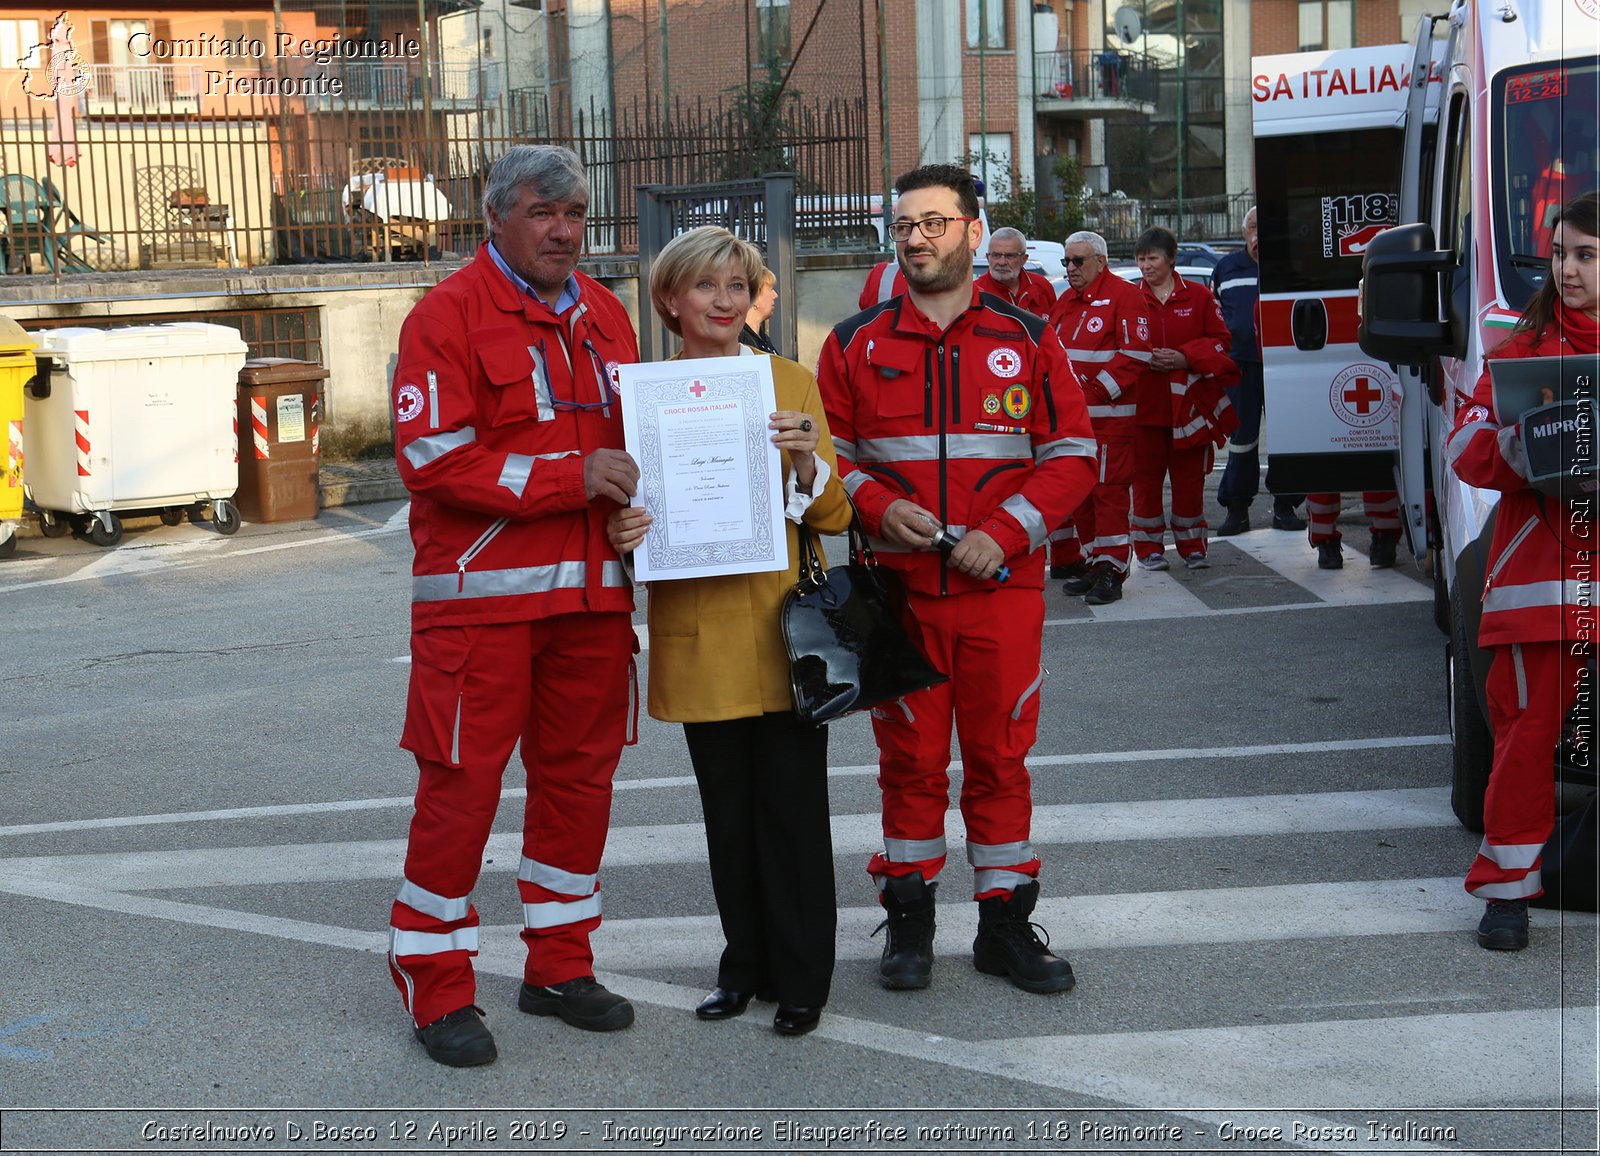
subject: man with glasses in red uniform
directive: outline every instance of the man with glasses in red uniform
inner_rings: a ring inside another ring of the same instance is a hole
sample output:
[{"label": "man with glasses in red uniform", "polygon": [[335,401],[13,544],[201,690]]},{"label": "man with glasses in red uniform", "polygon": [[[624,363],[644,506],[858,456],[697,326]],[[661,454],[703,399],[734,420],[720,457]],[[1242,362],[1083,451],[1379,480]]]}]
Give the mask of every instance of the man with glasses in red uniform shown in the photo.
[{"label": "man with glasses in red uniform", "polygon": [[402,883],[391,913],[390,970],[429,1058],[452,1067],[489,1063],[498,1053],[477,1005],[471,957],[477,953],[479,917],[471,901],[511,751],[520,741],[527,786],[518,884],[527,953],[518,1007],[596,1032],[625,1028],[634,1020],[631,1004],[594,981],[589,936],[600,920],[599,865],[608,827],[613,774],[629,729],[633,591],[605,532],[606,517],[634,493],[638,471],[626,453],[612,375],[616,363],[637,361],[637,340],[627,313],[613,294],[577,270],[590,191],[579,157],[556,146],[516,146],[494,163],[482,195],[490,236],[471,264],[447,278],[416,305],[402,328],[393,392],[398,465],[412,500],[410,522],[414,547],[411,681],[401,745],[416,756],[419,779]]},{"label": "man with glasses in red uniform", "polygon": [[909,290],[840,323],[825,340],[817,375],[844,482],[883,565],[903,576],[910,614],[931,660],[951,681],[873,711],[880,762],[884,848],[868,863],[886,913],[888,936],[880,966],[881,983],[891,989],[923,989],[932,980],[935,880],[944,865],[952,726],[958,733],[964,768],[960,802],[980,914],[973,954],[976,969],[1037,993],[1066,991],[1074,982],[1069,962],[1051,953],[1030,921],[1039,893],[1039,860],[1030,842],[1031,786],[1025,759],[1036,737],[1043,675],[1041,664],[1045,535],[1088,493],[1093,481],[1094,444],[1083,398],[1059,341],[1041,318],[975,289],[971,257],[983,234],[972,176],[957,165],[929,165],[900,177],[891,234]]}]

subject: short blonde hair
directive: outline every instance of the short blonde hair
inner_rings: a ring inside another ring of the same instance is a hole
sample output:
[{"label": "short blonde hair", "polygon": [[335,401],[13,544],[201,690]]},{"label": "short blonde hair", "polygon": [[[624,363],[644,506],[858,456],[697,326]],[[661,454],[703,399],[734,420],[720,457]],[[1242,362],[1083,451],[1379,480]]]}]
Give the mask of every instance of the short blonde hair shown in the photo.
[{"label": "short blonde hair", "polygon": [[674,335],[682,336],[679,321],[671,312],[670,299],[682,292],[698,278],[712,271],[719,271],[731,263],[739,267],[754,298],[764,266],[760,250],[720,226],[701,226],[687,231],[673,238],[663,247],[651,267],[649,290],[652,303],[660,320]]},{"label": "short blonde hair", "polygon": [[755,287],[755,291],[752,295],[753,298],[763,293],[776,282],[776,274],[769,268],[764,266],[761,271],[758,282]]}]

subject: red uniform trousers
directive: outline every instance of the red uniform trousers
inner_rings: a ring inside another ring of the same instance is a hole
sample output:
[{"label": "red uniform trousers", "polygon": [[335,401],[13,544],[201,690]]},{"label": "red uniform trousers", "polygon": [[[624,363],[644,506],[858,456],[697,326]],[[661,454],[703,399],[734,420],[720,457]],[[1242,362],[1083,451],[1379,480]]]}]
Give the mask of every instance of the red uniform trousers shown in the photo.
[{"label": "red uniform trousers", "polygon": [[975,871],[975,898],[1003,896],[1037,877],[1040,864],[1030,844],[1031,780],[1024,761],[1036,738],[1043,674],[1039,659],[1045,605],[1039,589],[998,589],[942,597],[908,592],[908,602],[928,657],[951,681],[873,710],[873,730],[879,748],[885,851],[872,857],[867,869],[882,888],[888,878],[918,873],[931,881],[944,866],[952,722],[958,735],[963,766],[960,806],[967,833],[967,856]]},{"label": "red uniform trousers", "polygon": [[1214,463],[1214,449],[1209,443],[1174,449],[1171,425],[1138,425],[1134,432],[1131,537],[1134,551],[1140,558],[1160,556],[1164,551],[1164,535],[1168,524],[1164,511],[1164,484],[1169,476],[1171,485],[1171,529],[1177,553],[1184,558],[1206,556],[1208,525],[1204,515],[1204,482]]},{"label": "red uniform trousers", "polygon": [[479,917],[470,900],[500,799],[502,775],[519,739],[527,786],[518,887],[524,915],[527,983],[546,986],[593,973],[589,934],[600,922],[598,870],[608,829],[613,775],[629,729],[629,673],[635,642],[629,614],[589,612],[506,624],[431,627],[413,634],[413,664],[404,744],[416,753],[420,774],[401,890],[391,912],[391,974],[418,1027],[476,1001],[471,956],[476,955]]},{"label": "red uniform trousers", "polygon": [[[1340,541],[1342,536],[1335,527],[1341,508],[1341,495],[1337,493],[1307,494],[1306,505],[1308,537],[1313,548],[1327,541]],[[1398,539],[1401,531],[1398,494],[1393,491],[1369,491],[1362,494],[1364,510],[1371,523],[1373,537]]]},{"label": "red uniform trousers", "polygon": [[1563,642],[1530,642],[1495,647],[1486,686],[1494,746],[1492,769],[1485,798],[1485,835],[1464,883],[1468,892],[1486,900],[1533,897],[1543,893],[1540,872],[1542,849],[1553,827],[1555,802],[1553,760],[1566,712],[1571,708],[1587,658],[1586,648]]},{"label": "red uniform trousers", "polygon": [[1128,573],[1132,554],[1130,532],[1131,485],[1134,479],[1134,452],[1132,437],[1121,428],[1096,427],[1099,473],[1095,487],[1066,523],[1050,535],[1051,563],[1052,567],[1084,562],[1090,565],[1109,564],[1116,573],[1120,582]]}]

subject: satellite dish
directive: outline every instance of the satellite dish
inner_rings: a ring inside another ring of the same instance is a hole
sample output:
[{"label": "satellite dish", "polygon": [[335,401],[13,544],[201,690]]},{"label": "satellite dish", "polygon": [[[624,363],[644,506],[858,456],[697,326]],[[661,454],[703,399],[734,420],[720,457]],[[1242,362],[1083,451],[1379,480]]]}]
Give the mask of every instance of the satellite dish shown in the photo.
[{"label": "satellite dish", "polygon": [[1115,32],[1124,45],[1132,45],[1142,37],[1142,22],[1139,12],[1130,5],[1124,5],[1118,9],[1114,16],[1113,25]]}]

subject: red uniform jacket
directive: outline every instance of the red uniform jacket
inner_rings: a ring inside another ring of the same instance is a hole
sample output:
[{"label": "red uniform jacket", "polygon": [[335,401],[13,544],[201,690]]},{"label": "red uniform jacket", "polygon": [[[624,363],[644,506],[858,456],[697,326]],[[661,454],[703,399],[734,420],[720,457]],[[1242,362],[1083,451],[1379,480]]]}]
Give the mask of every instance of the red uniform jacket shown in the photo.
[{"label": "red uniform jacket", "polygon": [[611,366],[637,360],[637,340],[626,311],[608,290],[579,272],[580,301],[561,315],[512,286],[483,245],[472,263],[441,282],[413,308],[402,328],[392,389],[399,473],[412,497],[410,524],[414,544],[413,627],[529,620],[583,610],[632,612],[632,590],[604,531],[610,504],[585,500],[582,456],[600,447],[623,448],[620,408],[609,391]]},{"label": "red uniform jacket", "polygon": [[1047,317],[1056,299],[1055,291],[1048,279],[1025,269],[1020,272],[1015,292],[1003,286],[988,272],[977,278],[975,284],[980,292],[992,294],[1041,317]]},{"label": "red uniform jacket", "polygon": [[[895,298],[838,324],[825,341],[817,375],[845,487],[854,500],[868,534],[877,537],[885,508],[904,497],[932,511],[958,534],[980,528],[999,544],[1012,568],[1012,586],[1042,588],[1044,578],[1043,545],[1049,530],[1064,521],[1089,493],[1095,478],[1096,445],[1080,387],[1055,334],[1041,318],[974,289],[970,307],[942,334],[914,305],[909,295]],[[935,595],[993,588],[993,584],[949,569],[938,551],[911,551],[875,541],[882,563],[902,572],[911,588]]]},{"label": "red uniform jacket", "polygon": [[1107,268],[1084,291],[1066,288],[1051,310],[1048,322],[1056,329],[1082,384],[1097,436],[1123,438],[1130,436],[1135,413],[1135,390],[1151,359],[1150,325],[1142,291]]},{"label": "red uniform jacket", "polygon": [[[1495,414],[1488,366],[1475,386],[1472,405],[1461,409],[1446,451],[1454,472],[1471,485],[1501,491],[1484,590],[1478,643],[1483,646],[1543,641],[1589,642],[1596,639],[1595,562],[1600,522],[1577,517],[1568,506],[1531,488],[1527,483],[1516,415]],[[1563,337],[1554,325],[1542,333],[1518,332],[1491,353],[1490,359],[1596,352],[1594,323],[1578,319]],[[1557,303],[1558,317],[1573,318],[1572,313]]]},{"label": "red uniform jacket", "polygon": [[907,288],[906,282],[896,259],[878,263],[870,272],[858,300],[859,308],[863,310],[888,300],[892,297],[905,293]]},{"label": "red uniform jacket", "polygon": [[1150,322],[1152,348],[1173,348],[1185,355],[1189,369],[1165,373],[1146,368],[1137,391],[1136,425],[1171,426],[1174,447],[1185,448],[1209,443],[1220,446],[1239,425],[1225,391],[1240,380],[1240,371],[1227,353],[1231,336],[1211,291],[1201,283],[1187,281],[1175,272],[1173,289],[1163,304],[1146,282],[1140,284]]}]

